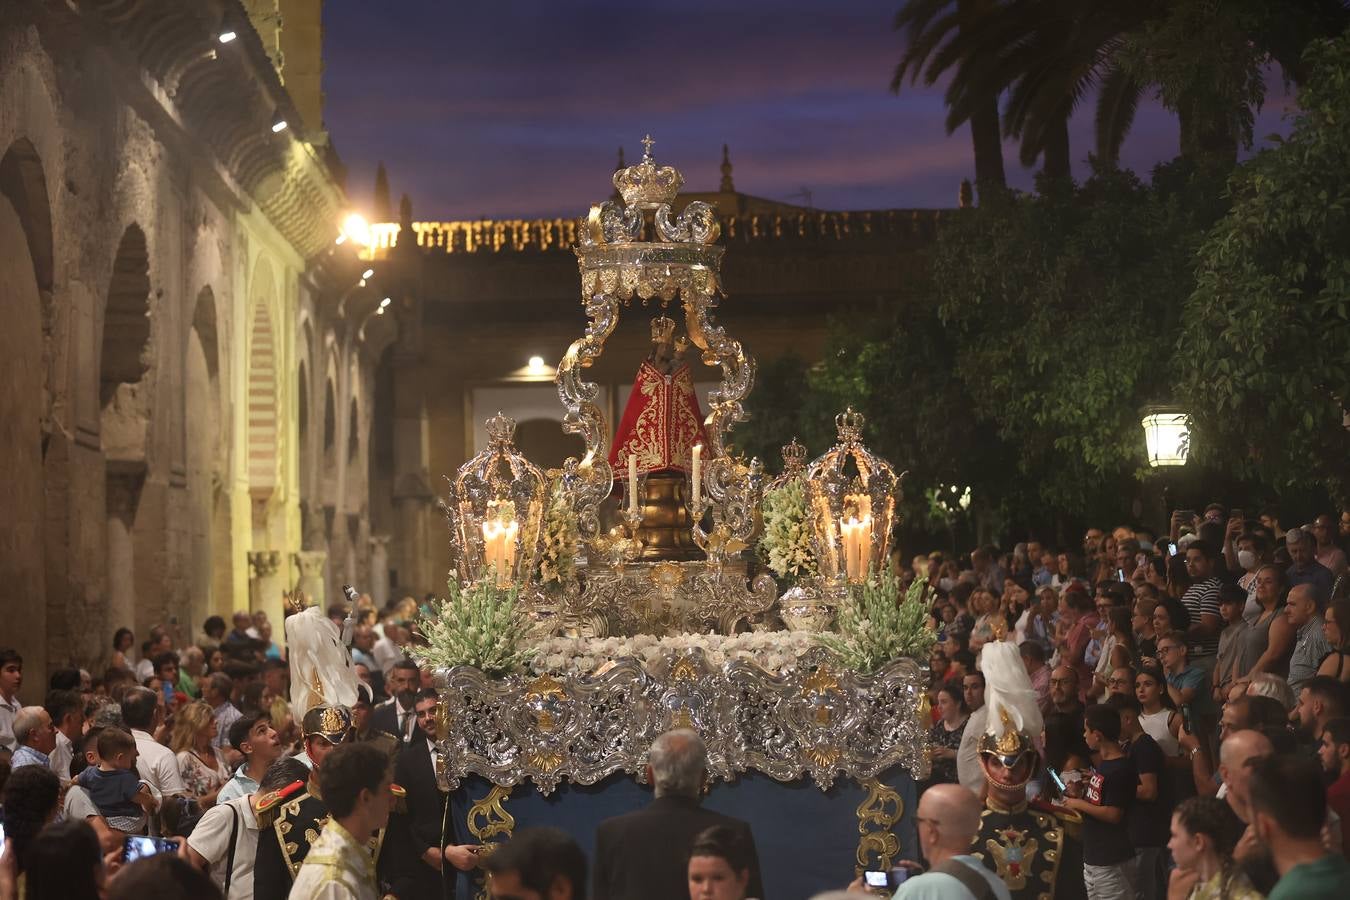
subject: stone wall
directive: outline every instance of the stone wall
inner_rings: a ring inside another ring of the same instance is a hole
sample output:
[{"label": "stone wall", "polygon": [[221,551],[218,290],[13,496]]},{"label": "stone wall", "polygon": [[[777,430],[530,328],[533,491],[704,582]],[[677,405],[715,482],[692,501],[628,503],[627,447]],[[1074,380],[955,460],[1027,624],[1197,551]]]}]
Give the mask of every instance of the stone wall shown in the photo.
[{"label": "stone wall", "polygon": [[[368,580],[367,457],[374,366],[393,326],[359,338],[356,322],[374,307],[368,292],[347,292],[361,263],[316,250],[315,234],[336,234],[333,186],[307,209],[287,200],[284,221],[268,217],[295,179],[327,177],[297,136],[264,155],[245,137],[260,163],[244,172],[238,155],[217,152],[232,136],[201,133],[189,124],[257,110],[199,110],[175,82],[213,43],[204,27],[161,46],[138,42],[131,16],[101,20],[97,10],[19,0],[0,7],[0,306],[5,316],[0,343],[0,642],[21,648],[29,673],[24,700],[41,698],[48,669],[72,663],[98,670],[107,662],[114,628],[131,627],[139,644],[152,625],[177,621],[183,643],[199,635],[204,617],[250,607],[266,608],[281,640],[281,591],[299,583],[302,567],[318,576],[309,586]],[[324,379],[333,381],[339,454],[321,460],[299,411],[324,421]],[[274,80],[254,34],[245,34],[235,57],[210,61]],[[199,28],[172,5],[144,12],[147,26]],[[302,515],[302,503],[326,525],[312,532]],[[274,176],[256,167],[281,159]]]}]

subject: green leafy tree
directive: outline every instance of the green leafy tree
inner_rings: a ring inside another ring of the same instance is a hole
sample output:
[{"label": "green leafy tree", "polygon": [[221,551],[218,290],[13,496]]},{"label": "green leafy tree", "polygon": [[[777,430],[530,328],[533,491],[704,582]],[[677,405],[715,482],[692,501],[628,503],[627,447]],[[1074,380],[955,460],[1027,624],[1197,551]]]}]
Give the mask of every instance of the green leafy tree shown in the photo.
[{"label": "green leafy tree", "polygon": [[1231,180],[1232,210],[1212,230],[1200,251],[1196,287],[1184,305],[1182,333],[1176,356],[1182,391],[1194,416],[1193,452],[1245,476],[1258,476],[1275,485],[1297,486],[1321,482],[1342,502],[1350,491],[1350,434],[1345,425],[1350,399],[1350,135],[1350,37],[1311,44],[1306,56],[1309,77],[1299,95],[1299,111],[1288,139],[1242,165]]}]

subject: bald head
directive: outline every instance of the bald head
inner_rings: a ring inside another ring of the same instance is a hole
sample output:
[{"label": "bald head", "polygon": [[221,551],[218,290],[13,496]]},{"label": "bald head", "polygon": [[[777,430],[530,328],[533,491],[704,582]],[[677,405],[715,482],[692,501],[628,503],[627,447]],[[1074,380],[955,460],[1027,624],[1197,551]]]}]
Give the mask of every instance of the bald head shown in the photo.
[{"label": "bald head", "polygon": [[972,791],[952,783],[931,786],[922,795],[919,806],[919,818],[927,820],[925,824],[936,823],[935,828],[921,829],[921,838],[926,838],[924,849],[925,855],[931,858],[935,849],[939,848],[953,854],[968,852],[980,827],[982,804]]},{"label": "bald head", "polygon": [[1252,764],[1255,760],[1273,755],[1275,751],[1270,740],[1263,734],[1254,730],[1247,729],[1237,731],[1224,740],[1220,749],[1220,773],[1228,789],[1227,799],[1232,810],[1245,822],[1250,822],[1249,807],[1249,787]]}]

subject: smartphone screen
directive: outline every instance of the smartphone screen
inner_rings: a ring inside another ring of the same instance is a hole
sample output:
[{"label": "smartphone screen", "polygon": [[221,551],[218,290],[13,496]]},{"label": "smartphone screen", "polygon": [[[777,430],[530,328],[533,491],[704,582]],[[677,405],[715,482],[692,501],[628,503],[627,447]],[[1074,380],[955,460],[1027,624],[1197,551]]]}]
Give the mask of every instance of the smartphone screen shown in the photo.
[{"label": "smartphone screen", "polygon": [[1169,556],[1173,556],[1173,557],[1177,555],[1177,546],[1174,542],[1169,545]]},{"label": "smartphone screen", "polygon": [[1054,783],[1061,793],[1066,792],[1066,787],[1065,783],[1055,768],[1051,767],[1047,767],[1047,771]]},{"label": "smartphone screen", "polygon": [[136,835],[130,835],[125,838],[123,860],[129,863],[139,859],[163,853],[172,853],[177,851],[177,844],[174,840]]},{"label": "smartphone screen", "polygon": [[1122,569],[1118,568],[1117,571],[1117,577],[1118,581],[1123,582],[1125,581],[1125,577]]},{"label": "smartphone screen", "polygon": [[884,871],[877,871],[869,870],[864,873],[865,884],[869,887],[876,888],[886,888],[888,885],[888,873]]}]

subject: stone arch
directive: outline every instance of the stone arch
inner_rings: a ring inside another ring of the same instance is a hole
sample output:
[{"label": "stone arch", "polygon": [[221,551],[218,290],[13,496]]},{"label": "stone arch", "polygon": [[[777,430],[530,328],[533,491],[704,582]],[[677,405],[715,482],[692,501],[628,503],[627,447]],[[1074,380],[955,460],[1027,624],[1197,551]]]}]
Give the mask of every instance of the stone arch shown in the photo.
[{"label": "stone arch", "polygon": [[149,367],[150,332],[150,297],[149,256],[145,232],[133,222],[124,231],[114,258],[113,269],[104,311],[100,361],[100,404],[106,410],[122,384],[133,385],[141,381]]},{"label": "stone arch", "polygon": [[50,342],[53,324],[51,305],[54,280],[54,252],[51,210],[42,162],[33,144],[26,138],[18,138],[0,159],[0,193],[8,199],[24,231],[36,285],[42,301],[42,320],[44,342]]},{"label": "stone arch", "polygon": [[360,457],[361,443],[361,437],[360,412],[357,398],[353,396],[350,403],[348,427],[347,454],[347,463],[349,467],[354,466],[358,463]]},{"label": "stone arch", "polygon": [[0,193],[0,307],[4,312],[4,326],[0,328],[0,359],[4,360],[7,373],[0,386],[0,464],[5,475],[0,480],[0,608],[6,609],[5,643],[20,647],[37,690],[24,691],[25,697],[40,700],[48,666],[49,627],[62,617],[48,615],[44,530],[45,492],[43,449],[43,353],[42,300],[24,221],[6,193]]},{"label": "stone arch", "polygon": [[194,631],[210,614],[228,611],[230,592],[229,502],[225,492],[223,460],[219,449],[227,444],[221,400],[220,350],[217,329],[218,315],[213,291],[208,285],[198,293],[184,356],[185,414],[184,418],[187,478],[188,534],[190,561],[188,572],[189,587],[188,634]]}]

